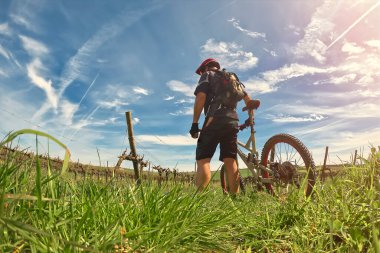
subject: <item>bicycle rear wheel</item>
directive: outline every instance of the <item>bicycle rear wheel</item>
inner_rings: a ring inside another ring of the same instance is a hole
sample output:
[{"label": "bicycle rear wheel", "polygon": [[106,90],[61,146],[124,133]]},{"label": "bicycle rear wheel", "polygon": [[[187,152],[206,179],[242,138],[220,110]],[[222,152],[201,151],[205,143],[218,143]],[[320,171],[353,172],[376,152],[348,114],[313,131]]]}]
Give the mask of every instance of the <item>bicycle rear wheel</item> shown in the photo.
[{"label": "bicycle rear wheel", "polygon": [[316,177],[316,168],[311,154],[305,145],[300,140],[293,136],[288,134],[278,134],[271,137],[264,145],[261,156],[261,164],[266,167],[270,167],[274,174],[269,176],[269,172],[263,171],[263,178],[271,178],[273,183],[265,183],[265,187],[271,194],[279,196],[286,193],[295,188],[299,188],[303,187],[305,195],[309,196],[312,192]]},{"label": "bicycle rear wheel", "polygon": [[[228,194],[229,192],[229,190],[227,178],[225,166],[224,165],[221,167],[220,176],[220,180],[222,189],[224,194]],[[244,182],[241,176],[240,171],[239,174],[239,187],[241,192],[244,193],[245,193],[246,190]]]}]

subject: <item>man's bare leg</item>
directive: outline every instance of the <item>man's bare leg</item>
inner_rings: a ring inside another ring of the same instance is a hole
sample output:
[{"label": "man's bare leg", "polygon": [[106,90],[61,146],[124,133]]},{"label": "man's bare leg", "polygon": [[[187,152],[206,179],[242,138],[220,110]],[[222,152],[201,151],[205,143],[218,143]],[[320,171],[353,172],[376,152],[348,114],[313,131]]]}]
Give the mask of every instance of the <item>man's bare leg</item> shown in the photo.
[{"label": "man's bare leg", "polygon": [[225,165],[226,169],[228,182],[230,191],[230,193],[234,194],[238,193],[239,189],[239,176],[237,163],[235,159],[231,158],[224,158],[223,161]]},{"label": "man's bare leg", "polygon": [[197,167],[196,182],[195,180],[196,185],[201,192],[207,186],[209,182],[211,177],[210,166],[210,158],[204,158],[206,159],[197,160]]}]

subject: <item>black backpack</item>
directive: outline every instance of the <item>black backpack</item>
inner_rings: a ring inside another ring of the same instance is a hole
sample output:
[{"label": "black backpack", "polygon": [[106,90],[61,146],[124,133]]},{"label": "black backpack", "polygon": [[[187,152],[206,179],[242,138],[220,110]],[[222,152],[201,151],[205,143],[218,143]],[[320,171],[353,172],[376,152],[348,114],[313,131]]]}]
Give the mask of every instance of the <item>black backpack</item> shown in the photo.
[{"label": "black backpack", "polygon": [[243,90],[244,86],[239,80],[236,74],[232,72],[228,72],[224,69],[221,71],[215,71],[215,77],[217,79],[213,88],[213,92],[214,96],[212,100],[208,111],[207,116],[213,116],[216,110],[223,107],[231,109],[235,109],[239,101],[241,101],[246,94]]}]

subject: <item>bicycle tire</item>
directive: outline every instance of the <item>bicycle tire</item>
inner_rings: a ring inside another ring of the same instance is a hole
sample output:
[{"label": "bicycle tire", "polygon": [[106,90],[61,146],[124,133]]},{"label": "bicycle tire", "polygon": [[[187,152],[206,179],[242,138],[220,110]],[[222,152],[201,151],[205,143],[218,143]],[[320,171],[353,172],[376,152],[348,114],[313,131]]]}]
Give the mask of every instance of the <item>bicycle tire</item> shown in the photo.
[{"label": "bicycle tire", "polygon": [[[229,192],[229,187],[227,186],[226,173],[225,167],[224,164],[221,168],[220,173],[220,179],[222,190],[224,194],[228,194]],[[242,177],[241,176],[240,171],[239,174],[239,185],[240,191],[244,194],[246,190],[246,188]]]},{"label": "bicycle tire", "polygon": [[[316,167],[314,161],[310,152],[308,149],[300,140],[293,136],[288,134],[277,134],[268,139],[263,148],[261,156],[261,165],[267,167],[268,163],[268,158],[273,159],[277,158],[278,159],[277,163],[282,164],[281,168],[286,170],[285,173],[294,174],[294,171],[290,172],[292,170],[297,170],[296,172],[298,175],[298,168],[305,168],[307,176],[307,183],[305,180],[305,187],[304,191],[306,196],[309,196],[312,192],[315,183],[316,177]],[[287,144],[293,149],[297,151],[304,164],[303,167],[292,163],[292,158],[287,159],[284,161],[282,161],[281,154],[281,144]],[[273,195],[277,195],[272,184],[266,183],[264,185],[269,193]],[[272,154],[271,150],[276,150],[276,144],[280,144],[280,151],[275,151],[276,154]],[[265,171],[262,174],[264,178],[269,178],[269,173]],[[296,187],[300,187],[299,183]],[[281,156],[279,158],[277,153]]]}]

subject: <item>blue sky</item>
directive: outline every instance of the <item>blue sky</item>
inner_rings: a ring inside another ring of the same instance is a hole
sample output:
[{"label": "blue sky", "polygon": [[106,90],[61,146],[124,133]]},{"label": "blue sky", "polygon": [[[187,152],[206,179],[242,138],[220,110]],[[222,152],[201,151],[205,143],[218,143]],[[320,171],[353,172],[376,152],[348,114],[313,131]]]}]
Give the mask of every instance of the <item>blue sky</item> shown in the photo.
[{"label": "blue sky", "polygon": [[[125,112],[132,111],[138,153],[154,164],[184,170],[193,170],[196,141],[187,134],[192,121],[193,92],[199,77],[194,72],[202,60],[209,57],[217,58],[222,66],[237,73],[251,97],[261,100],[261,106],[256,113],[257,142],[259,150],[270,136],[282,132],[293,134],[302,140],[312,152],[318,165],[322,163],[325,145],[330,147],[330,163],[348,160],[356,148],[367,154],[369,145],[380,145],[380,28],[380,1],[371,0],[259,1],[196,0],[192,1],[50,1],[46,0],[20,1],[2,0],[0,4],[0,132],[3,137],[10,131],[25,128],[37,129],[51,134],[66,143],[72,152],[72,159],[99,165],[98,148],[102,164],[114,165],[119,154],[127,147]],[[23,136],[19,141],[21,146],[34,148],[35,144],[32,136]],[[39,148],[44,152],[48,150],[47,140],[40,139]],[[63,155],[52,143],[49,148],[52,155]],[[218,167],[217,156],[214,157],[213,170]],[[248,133],[243,131],[239,137],[246,140]],[[240,118],[245,119],[246,115],[240,111]]]}]

